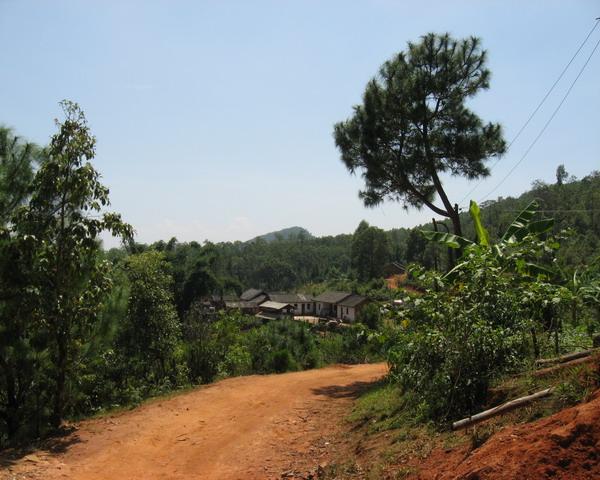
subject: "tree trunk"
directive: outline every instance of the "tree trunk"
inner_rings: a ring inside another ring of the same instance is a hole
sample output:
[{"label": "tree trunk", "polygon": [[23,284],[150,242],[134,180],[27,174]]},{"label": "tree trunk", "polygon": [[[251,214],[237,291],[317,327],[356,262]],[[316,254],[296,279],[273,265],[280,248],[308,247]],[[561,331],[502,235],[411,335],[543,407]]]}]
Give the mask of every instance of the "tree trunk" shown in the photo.
[{"label": "tree trunk", "polygon": [[462,230],[459,213],[458,210],[458,206],[456,203],[453,208],[448,211],[449,214],[453,225],[453,230],[455,235],[462,236]]},{"label": "tree trunk", "polygon": [[559,336],[561,328],[561,320],[555,317],[552,322],[555,323],[554,336],[555,352],[556,356],[560,355],[560,351]]},{"label": "tree trunk", "polygon": [[540,354],[540,351],[536,333],[535,328],[531,328],[530,332],[531,332],[533,351],[534,349],[534,357],[535,359],[539,358]]},{"label": "tree trunk", "polygon": [[6,385],[6,408],[2,415],[6,423],[7,435],[9,442],[14,438],[20,426],[20,408],[19,401],[17,397],[17,382],[14,374],[14,370],[9,362],[2,357],[0,357],[0,364],[4,373]]},{"label": "tree trunk", "polygon": [[59,335],[57,339],[58,355],[56,365],[57,371],[55,381],[56,382],[55,391],[54,405],[52,419],[52,424],[55,428],[59,427],[62,421],[64,413],[66,379],[67,357],[67,352],[66,339],[63,335]]},{"label": "tree trunk", "polygon": [[[453,233],[458,236],[462,237],[462,230],[459,213],[458,212],[458,205],[455,204],[453,209],[449,210],[450,218],[452,222],[453,228]],[[454,249],[452,253],[451,262],[449,269],[453,268],[455,264],[457,259],[461,257],[463,252],[463,248],[459,247],[458,249]]]}]

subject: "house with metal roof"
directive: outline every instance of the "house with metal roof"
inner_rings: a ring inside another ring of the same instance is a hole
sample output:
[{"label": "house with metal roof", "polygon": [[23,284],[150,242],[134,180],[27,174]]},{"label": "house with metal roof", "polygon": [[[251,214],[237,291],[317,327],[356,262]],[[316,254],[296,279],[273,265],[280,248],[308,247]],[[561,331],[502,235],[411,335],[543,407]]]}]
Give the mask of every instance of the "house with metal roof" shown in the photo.
[{"label": "house with metal roof", "polygon": [[271,320],[285,318],[289,318],[293,317],[294,309],[293,305],[286,303],[267,300],[259,305],[259,311],[255,316],[266,320]]},{"label": "house with metal roof", "polygon": [[353,294],[348,296],[336,304],[336,317],[344,321],[348,322],[352,322],[356,321],[358,314],[362,307],[369,302],[368,298],[357,294]]},{"label": "house with metal roof", "polygon": [[336,316],[336,304],[352,294],[347,292],[331,291],[326,291],[318,296],[314,299],[315,303],[315,311],[317,316],[322,317]]},{"label": "house with metal roof", "polygon": [[238,310],[242,313],[252,315],[256,314],[259,310],[259,304],[253,301],[232,300],[234,301],[225,301],[225,309],[230,310]]},{"label": "house with metal roof", "polygon": [[253,301],[259,303],[267,299],[266,292],[258,289],[250,288],[242,293],[240,296],[240,301]]},{"label": "house with metal roof", "polygon": [[361,308],[369,302],[368,298],[348,292],[332,291],[327,291],[314,298],[308,294],[281,292],[266,292],[262,290],[251,288],[242,293],[239,299],[224,301],[227,309],[236,309],[248,314],[254,314],[258,317],[265,319],[277,319],[298,316],[323,317],[333,317],[346,322],[355,322]]},{"label": "house with metal roof", "polygon": [[267,295],[269,300],[293,305],[294,309],[294,315],[301,316],[315,316],[315,304],[312,296],[300,293],[272,292],[268,292]]}]

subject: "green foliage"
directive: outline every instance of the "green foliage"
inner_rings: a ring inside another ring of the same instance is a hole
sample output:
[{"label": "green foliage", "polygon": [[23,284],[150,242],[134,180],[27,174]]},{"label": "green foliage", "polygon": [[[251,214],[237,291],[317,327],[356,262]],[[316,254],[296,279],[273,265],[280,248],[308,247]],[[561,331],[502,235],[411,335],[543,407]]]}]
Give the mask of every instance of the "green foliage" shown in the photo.
[{"label": "green foliage", "polygon": [[479,244],[483,246],[489,247],[490,245],[489,235],[482,223],[480,213],[480,209],[477,203],[472,200],[471,199],[470,204],[469,212],[473,221],[474,226],[477,236]]},{"label": "green foliage", "polygon": [[555,238],[540,239],[536,228],[532,233],[522,234],[533,223],[522,214],[511,224],[512,234],[504,236],[507,240],[493,247],[472,244],[466,248],[459,264],[447,275],[421,274],[422,280],[429,286],[424,296],[414,299],[404,314],[405,331],[389,353],[393,376],[407,390],[415,392],[421,402],[420,408],[423,415],[439,419],[446,419],[473,412],[485,402],[490,383],[522,361],[531,350],[539,356],[538,330],[555,332],[557,342],[560,329],[556,310],[564,304],[566,292],[561,286],[551,283],[555,272],[551,267],[558,244]]},{"label": "green foliage", "polygon": [[[564,286],[557,263],[558,248],[565,235],[546,236],[553,223],[551,219],[534,220],[539,206],[533,201],[512,221],[498,243],[491,245],[487,231],[483,226],[478,206],[472,201],[470,212],[473,218],[479,243],[467,242],[459,263],[445,275],[422,271],[415,274],[428,289],[422,297],[407,298],[408,308],[399,313],[403,328],[389,352],[392,376],[405,390],[418,399],[414,405],[424,417],[446,420],[474,412],[485,403],[489,386],[493,381],[509,371],[522,365],[531,354],[537,358],[545,347],[545,332],[552,336],[556,356],[560,353],[560,335],[563,330],[563,313],[578,297],[582,299],[586,290],[580,288],[577,275],[573,275],[570,290]],[[440,240],[440,236],[429,236],[434,240]],[[592,285],[594,280],[587,280],[586,285]]]},{"label": "green foliage", "polygon": [[241,329],[244,322],[244,317],[235,315],[225,315],[216,317],[214,313],[207,312],[198,304],[194,304],[185,317],[183,326],[185,359],[189,373],[189,380],[193,383],[207,383],[212,381],[220,375],[225,376],[247,373],[250,371],[250,358],[247,349],[240,343]]},{"label": "green foliage", "polygon": [[438,232],[431,230],[422,230],[421,232],[424,237],[428,240],[442,244],[450,248],[457,249],[465,247],[472,244],[470,241],[458,235],[453,234],[445,232]]},{"label": "green foliage", "polygon": [[24,141],[13,133],[10,129],[0,126],[0,226],[4,225],[12,216],[16,208],[26,200],[33,177],[33,167],[40,161],[43,152],[35,144]]},{"label": "green foliage", "polygon": [[519,291],[513,288],[513,278],[489,250],[475,245],[469,249],[469,259],[449,284],[439,275],[429,274],[422,278],[430,285],[424,296],[411,301],[403,315],[405,328],[389,353],[392,377],[407,391],[412,391],[420,403],[419,410],[424,416],[443,420],[474,412],[485,402],[489,383],[514,366],[528,346],[525,332],[527,324],[520,305]]},{"label": "green foliage", "polygon": [[380,328],[382,319],[379,305],[373,302],[366,305],[358,312],[357,319],[358,322],[365,325],[372,330],[377,330]]},{"label": "green foliage", "polygon": [[[95,140],[89,131],[83,113],[75,103],[62,102],[66,121],[57,124],[58,129],[44,155],[43,160],[28,188],[26,196],[20,195],[20,202],[26,200],[26,204],[12,210],[8,225],[2,229],[1,247],[12,264],[2,263],[2,282],[7,288],[0,308],[3,331],[10,335],[3,338],[0,365],[4,382],[2,394],[6,408],[0,413],[5,421],[8,439],[12,441],[20,435],[19,430],[24,428],[39,434],[50,420],[54,427],[59,425],[73,398],[70,392],[78,382],[76,369],[83,357],[87,340],[94,330],[105,296],[111,287],[110,264],[101,258],[97,236],[104,230],[121,237],[131,237],[132,229],[116,214],[99,212],[109,205],[108,191],[99,181],[99,175],[90,163],[95,154]],[[13,141],[12,148],[24,162],[28,161],[27,147],[20,147]]]},{"label": "green foliage", "polygon": [[362,221],[353,235],[351,247],[351,256],[352,266],[356,271],[358,279],[363,282],[376,278],[381,278],[383,274],[383,268],[389,260],[389,247],[387,238],[384,231],[378,228],[370,226],[367,222]]},{"label": "green foliage", "polygon": [[146,382],[157,383],[169,375],[172,377],[175,348],[181,335],[179,322],[173,300],[172,287],[173,281],[163,253],[150,251],[130,256],[125,263],[124,267],[129,283],[129,294],[127,312],[121,326],[117,342],[119,354],[141,368],[137,375]]},{"label": "green foliage", "polygon": [[556,184],[560,186],[562,186],[568,178],[568,173],[563,163],[557,167],[556,172]]},{"label": "green foliage", "polygon": [[[479,39],[472,37],[457,41],[448,35],[427,34],[417,43],[409,43],[407,50],[396,55],[382,66],[378,76],[368,83],[363,98],[363,104],[354,107],[354,114],[349,120],[335,124],[334,135],[336,144],[341,152],[343,162],[351,173],[362,172],[366,187],[359,195],[367,206],[374,206],[386,199],[402,202],[405,207],[428,207],[436,213],[452,220],[455,234],[461,235],[459,215],[444,191],[439,174],[445,172],[473,179],[490,174],[483,162],[488,158],[502,153],[505,149],[500,126],[496,124],[486,124],[473,112],[466,107],[466,101],[480,91],[489,87],[490,72],[486,67],[487,54],[481,48]],[[442,208],[433,203],[436,194],[441,198]]]}]

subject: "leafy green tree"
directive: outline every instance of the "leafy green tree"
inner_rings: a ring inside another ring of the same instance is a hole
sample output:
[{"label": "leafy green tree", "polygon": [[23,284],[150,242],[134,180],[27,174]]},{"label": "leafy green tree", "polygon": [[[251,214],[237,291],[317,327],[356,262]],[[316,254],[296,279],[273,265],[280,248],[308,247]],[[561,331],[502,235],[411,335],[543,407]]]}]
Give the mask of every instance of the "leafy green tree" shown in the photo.
[{"label": "leafy green tree", "polygon": [[383,268],[389,260],[390,254],[389,246],[387,236],[383,230],[369,225],[366,221],[361,221],[353,236],[351,248],[352,267],[356,270],[359,280],[363,281],[367,281],[371,279],[381,277],[383,273]]},{"label": "leafy green tree", "polygon": [[48,381],[46,372],[52,371],[49,365],[47,331],[36,314],[40,306],[40,298],[31,282],[33,259],[35,255],[33,239],[16,236],[14,232],[0,228],[0,418],[4,426],[0,430],[0,444],[9,443],[40,434],[40,405],[50,402],[51,398],[43,387]]},{"label": "leafy green tree", "polygon": [[29,287],[39,294],[39,302],[36,312],[37,320],[48,333],[49,345],[54,372],[53,379],[54,387],[52,420],[57,427],[63,418],[67,400],[67,383],[82,346],[86,341],[93,327],[105,296],[112,286],[108,274],[110,265],[100,257],[99,234],[105,230],[124,238],[130,238],[133,232],[131,227],[122,221],[119,214],[100,212],[109,205],[109,190],[101,184],[98,173],[90,162],[95,154],[95,139],[91,134],[82,110],[75,103],[64,101],[62,105],[66,119],[57,125],[59,131],[53,136],[47,151],[47,155],[33,179],[29,203],[18,210],[13,219],[14,235],[23,242],[28,242],[33,252]]},{"label": "leafy green tree", "polygon": [[371,329],[376,330],[381,326],[381,314],[379,305],[376,303],[369,303],[362,308],[359,312],[357,318],[358,322],[363,324],[367,326]]},{"label": "leafy green tree", "polygon": [[125,269],[129,282],[129,296],[127,314],[120,334],[119,345],[124,358],[130,358],[132,362],[136,359],[146,381],[158,382],[166,376],[174,373],[173,363],[176,346],[181,335],[180,326],[173,299],[173,281],[168,264],[163,253],[155,251],[147,251],[127,258]]},{"label": "leafy green tree", "polygon": [[284,290],[292,288],[296,282],[296,273],[290,264],[283,260],[267,258],[258,266],[250,277],[251,282],[249,283],[258,287],[269,290]]},{"label": "leafy green tree", "polygon": [[423,279],[427,288],[425,294],[417,299],[406,299],[407,307],[400,312],[403,327],[388,354],[392,377],[405,389],[407,399],[413,402],[419,415],[444,420],[476,412],[487,399],[488,388],[491,382],[513,367],[527,347],[526,334],[527,323],[523,314],[520,300],[521,292],[513,287],[510,272],[489,249],[476,245],[467,248],[468,258],[450,281],[436,273],[416,272],[417,276]]},{"label": "leafy green tree", "polygon": [[13,133],[10,129],[0,126],[0,226],[8,221],[14,210],[18,206],[24,201],[29,191],[30,184],[33,178],[33,166],[40,160],[42,153],[41,149],[32,143],[24,141]]},{"label": "leafy green tree", "polygon": [[[462,229],[458,209],[453,205],[444,189],[440,175],[444,173],[474,179],[490,174],[484,163],[487,158],[504,153],[505,147],[500,125],[491,123],[486,124],[464,104],[479,91],[489,87],[490,72],[486,67],[487,54],[481,48],[479,39],[472,37],[457,41],[448,35],[427,34],[417,43],[409,43],[407,51],[399,53],[381,67],[379,75],[368,83],[363,96],[363,103],[354,107],[352,118],[334,125],[334,138],[343,162],[352,174],[360,170],[365,181],[365,188],[359,195],[368,207],[376,206],[386,199],[401,202],[406,208],[427,206],[437,214],[451,219],[455,234],[461,235]],[[434,198],[438,195],[443,205],[435,205]]]},{"label": "leafy green tree", "polygon": [[563,185],[566,181],[568,179],[569,175],[563,163],[557,167],[556,174],[556,184],[559,185]]}]

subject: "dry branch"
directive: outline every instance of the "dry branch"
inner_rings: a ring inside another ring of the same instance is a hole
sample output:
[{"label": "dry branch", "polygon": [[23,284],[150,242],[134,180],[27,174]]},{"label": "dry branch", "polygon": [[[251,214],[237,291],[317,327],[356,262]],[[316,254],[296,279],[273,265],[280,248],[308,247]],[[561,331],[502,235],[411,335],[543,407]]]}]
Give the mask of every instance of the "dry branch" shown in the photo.
[{"label": "dry branch", "polygon": [[596,349],[587,350],[568,354],[553,358],[547,359],[542,359],[536,360],[536,366],[542,367],[555,364],[564,363],[573,360],[590,356],[598,350]]},{"label": "dry branch", "polygon": [[477,423],[526,405],[536,400],[550,395],[553,391],[553,387],[551,387],[536,393],[510,401],[467,418],[457,421],[452,424],[452,429],[455,430],[468,427]]},{"label": "dry branch", "polygon": [[580,365],[592,362],[598,360],[598,357],[594,355],[590,355],[582,358],[577,358],[573,360],[558,364],[551,367],[546,368],[533,372],[533,377],[543,377],[549,375],[566,368],[571,368]]}]

